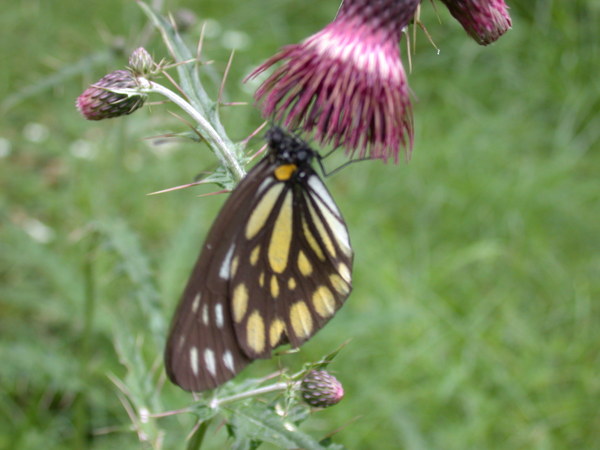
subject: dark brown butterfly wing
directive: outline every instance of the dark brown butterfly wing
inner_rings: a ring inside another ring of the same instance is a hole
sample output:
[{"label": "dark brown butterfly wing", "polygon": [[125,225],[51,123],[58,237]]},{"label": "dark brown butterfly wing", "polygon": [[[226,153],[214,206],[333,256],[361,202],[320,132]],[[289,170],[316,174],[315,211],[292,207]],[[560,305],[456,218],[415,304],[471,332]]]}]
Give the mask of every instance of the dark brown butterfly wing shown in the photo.
[{"label": "dark brown butterfly wing", "polygon": [[174,316],[165,351],[165,365],[168,376],[172,382],[189,391],[200,391],[213,388],[232,378],[251,361],[243,352],[237,342],[231,317],[229,297],[230,267],[234,249],[232,245],[239,231],[240,225],[245,223],[258,194],[260,184],[266,179],[269,162],[265,159],[252,170],[237,187],[225,203],[210,231],[190,277]]},{"label": "dark brown butterfly wing", "polygon": [[216,387],[233,377],[255,358],[270,358],[272,349],[288,341],[294,347],[299,347],[329,321],[351,292],[352,251],[346,226],[338,209],[324,185],[304,158],[300,166],[280,161],[271,154],[261,161],[237,187],[226,202],[212,227],[186,287],[172,324],[165,352],[165,363],[168,376],[176,384],[189,391],[201,391]]},{"label": "dark brown butterfly wing", "polygon": [[239,234],[237,243],[239,262],[230,287],[232,312],[238,342],[246,355],[252,359],[270,357],[272,349],[283,343],[289,342],[293,347],[298,347],[316,333],[337,311],[350,293],[351,287],[352,252],[347,231],[340,213],[323,184],[315,173],[311,173],[305,182],[288,184],[277,182],[268,185],[261,199],[270,214],[261,214],[263,205],[259,204],[254,213],[258,219],[251,217],[243,232]]}]

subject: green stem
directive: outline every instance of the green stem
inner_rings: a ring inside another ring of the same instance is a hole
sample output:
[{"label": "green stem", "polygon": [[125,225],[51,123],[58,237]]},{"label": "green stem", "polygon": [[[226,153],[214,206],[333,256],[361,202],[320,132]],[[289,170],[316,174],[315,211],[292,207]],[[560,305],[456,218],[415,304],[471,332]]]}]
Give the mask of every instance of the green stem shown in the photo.
[{"label": "green stem", "polygon": [[207,428],[210,423],[210,419],[200,422],[194,432],[190,438],[187,445],[186,450],[197,450],[201,448],[203,440],[205,436]]},{"label": "green stem", "polygon": [[[90,360],[91,338],[94,318],[96,299],[96,288],[94,266],[98,241],[98,237],[96,233],[92,233],[84,258],[83,273],[84,292],[83,319],[81,338],[79,349],[80,375],[83,387],[91,383],[88,368]],[[76,446],[80,448],[84,448],[86,441],[86,436],[89,430],[89,426],[88,399],[85,394],[85,390],[78,393],[74,409],[75,413],[74,418],[76,432]]]},{"label": "green stem", "polygon": [[[272,392],[280,391],[285,390],[290,388],[290,382],[280,382],[272,385],[267,386],[247,391],[227,397],[221,398],[214,398],[210,403],[210,408],[217,408],[227,403],[231,403],[240,400]],[[298,387],[300,383],[296,382],[292,384],[294,387]]]},{"label": "green stem", "polygon": [[245,171],[239,162],[234,149],[230,148],[202,114],[192,107],[193,106],[180,96],[171,90],[157,83],[151,81],[144,78],[138,77],[138,81],[140,85],[138,92],[149,93],[157,93],[166,97],[178,106],[194,119],[203,132],[209,142],[213,144],[212,146],[222,163],[227,167],[237,183],[245,176]]}]

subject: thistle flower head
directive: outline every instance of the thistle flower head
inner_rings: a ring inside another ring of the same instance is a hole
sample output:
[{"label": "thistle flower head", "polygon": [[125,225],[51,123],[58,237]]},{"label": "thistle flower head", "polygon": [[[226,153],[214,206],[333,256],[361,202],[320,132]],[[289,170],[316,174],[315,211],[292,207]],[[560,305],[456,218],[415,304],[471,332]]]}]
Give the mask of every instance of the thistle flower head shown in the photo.
[{"label": "thistle flower head", "polygon": [[449,10],[453,17],[459,21],[467,33],[478,43],[482,45],[487,45],[495,41],[511,28],[511,19],[508,13],[508,7],[503,0],[442,0]]},{"label": "thistle flower head", "polygon": [[283,122],[285,127],[301,129],[312,134],[320,143],[344,147],[350,156],[378,158],[385,160],[392,158],[397,161],[400,148],[404,147],[410,152],[413,140],[412,114],[408,87],[398,45],[403,28],[411,21],[420,0],[345,0],[333,22],[320,31],[299,44],[287,46],[255,70],[248,78],[255,77],[278,62],[283,63],[257,90],[255,97],[261,104],[263,115]]},{"label": "thistle flower head", "polygon": [[321,407],[323,408],[335,405],[342,400],[344,393],[342,384],[332,375],[326,371],[322,370],[311,370],[302,381],[300,390],[302,397],[307,404],[314,407]]},{"label": "thistle flower head", "polygon": [[137,95],[129,95],[112,92],[113,89],[136,88],[137,84],[135,79],[131,72],[124,70],[116,70],[106,75],[97,82],[86,89],[78,98],[76,102],[76,106],[84,117],[89,120],[99,120],[131,114],[145,103],[146,96],[141,94]]}]

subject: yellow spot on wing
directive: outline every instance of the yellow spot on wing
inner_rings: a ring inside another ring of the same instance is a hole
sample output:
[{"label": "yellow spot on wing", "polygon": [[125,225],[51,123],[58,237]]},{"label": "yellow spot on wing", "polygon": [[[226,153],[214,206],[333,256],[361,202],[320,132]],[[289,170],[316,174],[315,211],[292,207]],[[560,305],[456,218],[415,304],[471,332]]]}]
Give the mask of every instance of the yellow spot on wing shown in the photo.
[{"label": "yellow spot on wing", "polygon": [[317,196],[316,200],[318,208],[322,215],[326,224],[327,224],[339,246],[346,255],[349,256],[353,253],[350,246],[349,236],[346,227],[339,217],[334,215],[326,205]]},{"label": "yellow spot on wing", "polygon": [[285,164],[287,165],[282,165],[278,167],[274,170],[274,175],[277,180],[281,181],[285,181],[290,179],[298,167],[294,164]]},{"label": "yellow spot on wing", "polygon": [[297,284],[295,278],[291,277],[290,278],[288,281],[288,287],[290,290],[294,290],[296,288]]},{"label": "yellow spot on wing", "polygon": [[310,202],[307,202],[312,220],[315,225],[317,229],[318,234],[325,247],[331,256],[334,257],[336,256],[336,251],[328,232],[321,219],[314,208]]},{"label": "yellow spot on wing", "polygon": [[265,275],[264,271],[260,273],[259,279],[259,283],[260,287],[263,287],[264,285],[264,281]]},{"label": "yellow spot on wing", "polygon": [[301,339],[306,339],[311,335],[313,328],[313,321],[309,309],[304,301],[297,301],[290,309],[290,321],[294,332],[297,337]]},{"label": "yellow spot on wing", "polygon": [[343,295],[347,295],[350,291],[350,289],[349,284],[344,281],[340,276],[336,274],[333,274],[329,276],[329,278],[330,282],[334,288],[339,294]]},{"label": "yellow spot on wing", "polygon": [[330,289],[325,286],[321,286],[316,289],[313,295],[312,299],[313,305],[317,313],[323,318],[328,317],[334,314],[336,309],[336,305],[334,296]]},{"label": "yellow spot on wing", "polygon": [[239,263],[239,257],[236,255],[232,261],[231,266],[231,273],[233,277],[236,273]]},{"label": "yellow spot on wing", "polygon": [[305,219],[303,219],[302,223],[304,236],[312,249],[320,260],[325,260],[325,256],[322,251],[320,246],[311,232]]},{"label": "yellow spot on wing", "polygon": [[262,353],[265,347],[265,326],[264,321],[262,317],[258,311],[254,311],[250,316],[247,323],[247,335],[246,337],[248,346],[256,353]]},{"label": "yellow spot on wing", "polygon": [[253,211],[247,223],[245,231],[245,237],[248,239],[252,239],[264,226],[280,194],[284,187],[284,183],[277,183],[265,192]]},{"label": "yellow spot on wing", "polygon": [[292,204],[292,192],[290,191],[286,194],[280,209],[279,214],[275,222],[268,250],[268,257],[270,265],[274,272],[278,273],[282,273],[287,265],[292,235],[292,219],[293,215]]},{"label": "yellow spot on wing", "polygon": [[247,287],[242,282],[234,289],[232,298],[232,302],[233,318],[235,322],[239,323],[243,318],[246,313],[249,299]]},{"label": "yellow spot on wing", "polygon": [[271,278],[270,286],[271,292],[271,294],[274,299],[278,297],[279,295],[279,284],[277,279],[275,275],[274,274]]},{"label": "yellow spot on wing", "polygon": [[313,270],[313,268],[310,262],[307,258],[303,251],[300,250],[298,254],[298,267],[302,275],[307,276],[311,274]]},{"label": "yellow spot on wing", "polygon": [[273,320],[270,326],[269,335],[269,340],[271,348],[275,347],[280,340],[282,334],[285,328],[285,324],[282,320],[277,318]]},{"label": "yellow spot on wing", "polygon": [[338,266],[338,272],[341,276],[347,283],[351,283],[351,274],[350,270],[346,264],[342,263],[341,262]]},{"label": "yellow spot on wing", "polygon": [[257,245],[252,251],[250,255],[250,261],[251,265],[255,266],[257,262],[259,257],[260,251],[260,245]]}]

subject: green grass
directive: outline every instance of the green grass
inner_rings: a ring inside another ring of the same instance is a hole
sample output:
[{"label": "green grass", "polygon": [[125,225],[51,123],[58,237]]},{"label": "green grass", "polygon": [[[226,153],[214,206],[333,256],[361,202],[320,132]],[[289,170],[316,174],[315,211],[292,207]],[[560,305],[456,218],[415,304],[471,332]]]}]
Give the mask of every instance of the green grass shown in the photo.
[{"label": "green grass", "polygon": [[[302,428],[317,437],[343,427],[335,439],[350,448],[462,449],[467,448],[593,448],[599,440],[600,294],[600,163],[600,85],[596,77],[600,70],[600,8],[593,0],[565,2],[509,0],[514,28],[495,45],[483,49],[470,40],[439,4],[441,25],[426,1],[423,19],[442,52],[438,56],[420,33],[409,82],[415,95],[416,144],[411,164],[359,163],[327,180],[348,224],[356,253],[353,294],[334,320],[297,354],[285,359],[295,366],[317,358],[352,337],[333,365],[348,394],[341,404],[312,416]],[[107,52],[107,34],[125,36],[129,50],[139,44],[145,20],[134,2],[106,1],[91,6],[64,1],[61,8],[28,0],[5,8],[0,16],[4,39],[0,40],[0,99],[26,88],[40,91],[15,103],[0,120],[0,137],[11,143],[11,152],[0,159],[0,358],[0,448],[139,448],[139,443],[108,374],[126,376],[115,349],[116,337],[129,336],[141,346],[148,361],[160,362],[162,348],[156,333],[164,324],[148,321],[148,308],[168,320],[205,235],[224,198],[197,198],[202,188],[149,197],[145,193],[186,182],[216,164],[205,147],[183,144],[158,152],[142,138],[184,128],[159,105],[119,122],[85,123],[72,105],[84,86],[126,63],[126,56]],[[204,1],[187,3],[199,16],[217,19],[222,33],[206,41],[207,58],[215,60],[206,79],[213,92],[229,53],[221,45],[222,34],[236,29],[249,35],[248,49],[237,52],[227,91],[232,101],[250,101],[239,82],[248,70],[284,44],[298,41],[323,26],[335,14],[336,2]],[[243,139],[260,121],[250,106],[223,113],[230,137]],[[160,421],[167,431],[165,448],[178,448],[191,426],[190,418]],[[160,409],[186,406],[190,397],[169,385],[162,389]],[[256,362],[246,373],[261,376],[276,366],[276,362]],[[225,436],[211,427],[206,439],[218,448]],[[155,36],[146,45],[159,58],[166,54]],[[80,71],[78,63],[93,54],[101,61]],[[76,156],[82,141],[92,147],[90,159]],[[47,243],[40,234],[37,220],[49,228]],[[172,1],[165,6],[173,11],[184,3]]]}]

